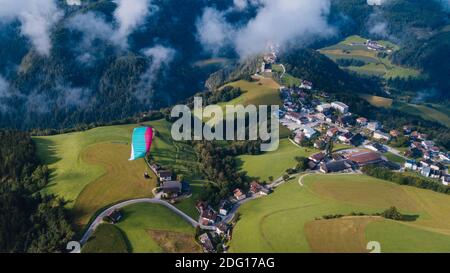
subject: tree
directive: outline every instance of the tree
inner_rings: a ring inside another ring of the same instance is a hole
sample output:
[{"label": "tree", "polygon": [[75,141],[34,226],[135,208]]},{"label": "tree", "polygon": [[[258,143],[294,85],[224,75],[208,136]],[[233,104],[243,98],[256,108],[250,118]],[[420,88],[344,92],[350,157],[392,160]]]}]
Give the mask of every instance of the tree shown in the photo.
[{"label": "tree", "polygon": [[287,174],[284,174],[282,178],[285,182],[286,181],[291,177]]},{"label": "tree", "polygon": [[332,138],[331,137],[326,146],[326,154],[327,156],[331,156],[333,152],[334,148],[334,143]]},{"label": "tree", "polygon": [[395,206],[393,206],[386,210],[381,214],[382,216],[383,217],[387,219],[397,220],[399,221],[403,220],[404,216],[399,212]]},{"label": "tree", "polygon": [[269,176],[268,178],[270,182],[273,182],[274,181],[274,177],[273,176]]}]

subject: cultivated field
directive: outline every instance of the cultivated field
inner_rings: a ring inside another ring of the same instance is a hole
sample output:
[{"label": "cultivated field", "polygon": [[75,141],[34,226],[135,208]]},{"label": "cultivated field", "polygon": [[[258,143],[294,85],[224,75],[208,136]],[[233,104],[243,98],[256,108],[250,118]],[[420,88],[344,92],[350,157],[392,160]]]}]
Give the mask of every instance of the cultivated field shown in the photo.
[{"label": "cultivated field", "polygon": [[[367,241],[380,240],[382,251],[391,252],[416,251],[420,252],[437,251],[450,251],[450,223],[448,217],[450,210],[450,196],[429,191],[399,185],[361,175],[308,175],[303,180],[304,186],[300,186],[296,178],[281,186],[270,196],[246,203],[239,210],[242,215],[234,230],[230,249],[234,252],[364,252]],[[353,212],[375,213],[383,211],[391,206],[395,206],[412,221],[398,222],[377,218],[343,218],[335,220],[314,220],[325,215],[334,214],[348,215]],[[408,244],[408,238],[397,235],[401,228],[414,235],[416,244]]]}]

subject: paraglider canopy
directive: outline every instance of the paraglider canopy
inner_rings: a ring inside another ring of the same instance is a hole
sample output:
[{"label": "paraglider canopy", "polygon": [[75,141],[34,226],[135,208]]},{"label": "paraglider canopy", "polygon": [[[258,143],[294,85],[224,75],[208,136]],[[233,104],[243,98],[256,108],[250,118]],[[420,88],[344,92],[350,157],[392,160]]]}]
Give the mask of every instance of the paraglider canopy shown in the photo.
[{"label": "paraglider canopy", "polygon": [[130,161],[145,157],[146,155],[150,150],[152,142],[153,136],[153,128],[149,127],[138,127],[133,130],[132,140]]}]

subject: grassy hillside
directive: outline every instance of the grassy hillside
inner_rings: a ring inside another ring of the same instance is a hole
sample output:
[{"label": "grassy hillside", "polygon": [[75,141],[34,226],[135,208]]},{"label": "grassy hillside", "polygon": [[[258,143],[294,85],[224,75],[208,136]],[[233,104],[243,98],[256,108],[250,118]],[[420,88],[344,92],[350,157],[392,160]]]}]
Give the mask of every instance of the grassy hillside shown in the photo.
[{"label": "grassy hillside", "polygon": [[411,115],[419,116],[426,120],[433,121],[440,123],[445,126],[450,127],[450,114],[446,106],[442,105],[430,104],[425,105],[419,104],[406,103],[383,97],[365,94],[361,94],[360,97],[364,99],[368,102],[374,106],[379,107],[383,107],[388,108],[392,107],[405,113]]},{"label": "grassy hillside", "polygon": [[88,242],[84,245],[82,249],[82,253],[129,253],[127,242],[125,237],[123,233],[120,229],[115,226],[111,224],[101,224],[96,230]]},{"label": "grassy hillside", "polygon": [[[364,64],[360,66],[351,65],[347,67],[342,67],[358,73],[366,75],[383,77],[387,79],[392,78],[401,77],[399,78],[415,77],[420,75],[420,72],[416,70],[399,66],[393,64],[387,56],[380,56],[374,51],[368,49],[362,45],[350,45],[353,43],[363,43],[367,40],[358,36],[351,36],[335,45],[320,49],[319,52],[327,56],[331,59],[336,62],[339,60],[355,60],[362,61]],[[396,45],[387,41],[377,41],[382,45],[387,47],[395,51],[400,48]]]},{"label": "grassy hillside", "polygon": [[124,218],[117,225],[124,233],[130,245],[131,251],[135,253],[150,252],[200,252],[201,249],[194,239],[195,230],[191,225],[184,221],[166,207],[154,204],[136,204],[123,208]]},{"label": "grassy hillside", "polygon": [[[119,125],[121,126],[100,127],[88,131],[52,136],[35,138],[40,158],[52,169],[52,175],[49,186],[44,191],[55,194],[71,201],[68,205],[74,212],[76,224],[80,227],[88,222],[95,212],[104,207],[122,200],[152,196],[151,190],[156,186],[156,177],[148,168],[143,159],[132,162],[128,161],[130,150],[129,145],[132,129],[138,125]],[[190,182],[196,174],[196,158],[192,147],[180,142],[173,142],[170,133],[170,124],[164,120],[160,120],[147,123],[156,128],[158,134],[152,147],[151,153],[156,161],[164,166],[169,167],[185,177]],[[177,205],[192,215],[194,215],[193,201],[188,199]],[[143,176],[144,171],[151,173],[151,179],[146,180]]]},{"label": "grassy hillside", "polygon": [[309,148],[300,148],[295,145],[288,139],[281,139],[279,149],[273,152],[269,152],[259,155],[244,155],[238,157],[238,161],[241,165],[241,169],[247,171],[248,175],[264,181],[268,181],[268,177],[272,176],[275,180],[285,173],[286,169],[294,167],[297,163],[294,157],[301,156],[308,156],[319,151]]},{"label": "grassy hillside", "polygon": [[[233,252],[356,252],[365,251],[365,246],[368,240],[380,240],[382,244],[382,251],[385,242],[388,251],[450,251],[450,246],[447,242],[450,238],[450,224],[447,220],[450,212],[450,200],[449,196],[415,188],[402,186],[360,175],[311,175],[305,177],[303,181],[304,186],[300,186],[297,180],[293,180],[279,187],[271,196],[246,203],[239,210],[242,215],[234,230],[231,248]],[[344,219],[325,221],[315,221],[315,218],[330,214],[340,214],[347,215],[353,212],[375,213],[381,211],[391,206],[396,206],[403,213],[417,220],[409,222],[393,222],[379,218],[370,219],[358,218],[351,220]],[[404,226],[413,234],[417,235],[415,242],[426,242],[427,248],[421,244],[410,244],[406,249],[407,241],[398,236],[395,240],[388,240],[396,235],[398,225]],[[382,231],[386,236],[378,238],[373,230],[377,230],[377,226],[373,222],[387,223]],[[353,242],[349,243],[345,238],[352,238]],[[365,231],[369,235],[366,239]]]}]

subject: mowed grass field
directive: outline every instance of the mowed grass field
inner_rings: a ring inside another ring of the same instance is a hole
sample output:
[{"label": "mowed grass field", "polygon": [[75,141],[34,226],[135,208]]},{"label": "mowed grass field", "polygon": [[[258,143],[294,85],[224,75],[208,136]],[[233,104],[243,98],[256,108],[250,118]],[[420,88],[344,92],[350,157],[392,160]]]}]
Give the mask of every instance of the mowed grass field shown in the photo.
[{"label": "mowed grass field", "polygon": [[[450,222],[448,218],[450,214],[450,196],[420,189],[403,186],[361,175],[309,175],[303,178],[304,186],[300,186],[296,178],[277,188],[273,194],[267,197],[254,200],[243,205],[239,210],[242,215],[234,230],[231,245],[231,252],[366,252],[367,241],[377,240],[381,242],[382,251],[391,252],[400,252],[415,251],[419,252],[450,251]],[[314,220],[325,215],[334,214],[348,215],[353,212],[375,213],[382,211],[394,205],[403,213],[416,221],[398,222],[375,217],[344,218],[332,220]],[[400,229],[416,237],[414,241],[420,243],[410,244],[407,237],[397,236]],[[377,235],[383,233],[382,237]]]},{"label": "mowed grass field", "polygon": [[291,143],[289,139],[285,138],[280,140],[279,148],[276,151],[264,153],[260,155],[243,155],[236,158],[241,165],[241,170],[247,171],[248,175],[263,181],[267,181],[270,176],[276,179],[283,175],[288,168],[295,167],[297,163],[294,157],[303,156],[307,157],[314,153],[318,152],[318,150],[310,148],[300,148]]},{"label": "mowed grass field", "polygon": [[[117,126],[101,127],[82,132],[35,138],[40,158],[50,167],[52,174],[50,182],[45,191],[62,197],[69,201],[68,207],[73,209],[76,225],[80,228],[86,224],[97,211],[111,204],[124,200],[145,197],[152,197],[152,190],[156,185],[156,177],[148,168],[143,159],[131,162],[129,160],[131,136],[132,131],[137,125],[119,125]],[[171,124],[164,120],[160,120],[147,123],[155,128],[158,132],[153,144],[151,152],[155,161],[164,166],[172,169],[181,174],[189,181],[196,173],[197,168],[195,165],[197,161],[192,147],[184,143],[173,141],[170,135]],[[191,201],[188,199],[179,204],[183,209],[192,214]],[[148,171],[151,175],[151,179],[144,179],[143,173]],[[189,205],[180,205],[187,201]]]},{"label": "mowed grass field", "polygon": [[167,208],[160,205],[143,203],[128,206],[122,209],[123,215],[123,219],[116,225],[124,234],[130,246],[131,252],[138,253],[151,253],[186,252],[190,253],[197,252],[202,252],[200,247],[194,240],[195,230],[191,225],[183,220]]}]

